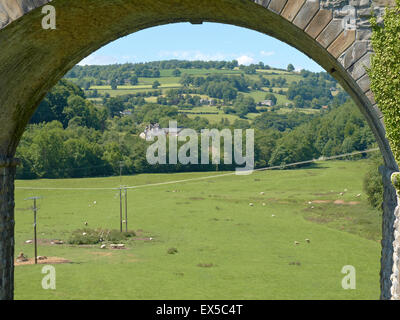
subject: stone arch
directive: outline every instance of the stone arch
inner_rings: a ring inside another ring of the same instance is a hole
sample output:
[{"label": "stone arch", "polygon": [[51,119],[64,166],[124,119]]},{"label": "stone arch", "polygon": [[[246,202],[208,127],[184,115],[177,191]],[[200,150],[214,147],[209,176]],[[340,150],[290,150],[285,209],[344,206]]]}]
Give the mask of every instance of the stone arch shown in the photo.
[{"label": "stone arch", "polygon": [[373,98],[365,68],[372,53],[370,42],[371,31],[368,21],[372,8],[378,15],[382,14],[383,6],[391,0],[349,0],[153,0],[149,1],[137,0],[53,0],[50,4],[56,8],[57,30],[43,30],[42,25],[42,7],[51,0],[0,0],[0,165],[3,169],[0,187],[0,230],[4,230],[0,235],[0,298],[12,298],[13,262],[12,258],[13,248],[6,245],[14,236],[14,194],[13,185],[15,170],[14,154],[25,127],[36,108],[48,90],[74,65],[94,51],[108,43],[121,37],[149,27],[176,22],[190,22],[196,24],[204,22],[219,22],[243,27],[264,33],[285,42],[301,51],[318,63],[334,77],[352,97],[366,118],[380,147],[385,164],[384,170],[385,192],[381,269],[381,298],[390,299],[391,276],[393,263],[394,211],[397,205],[396,193],[390,183],[390,174],[398,169],[387,141],[382,120],[383,116]]}]

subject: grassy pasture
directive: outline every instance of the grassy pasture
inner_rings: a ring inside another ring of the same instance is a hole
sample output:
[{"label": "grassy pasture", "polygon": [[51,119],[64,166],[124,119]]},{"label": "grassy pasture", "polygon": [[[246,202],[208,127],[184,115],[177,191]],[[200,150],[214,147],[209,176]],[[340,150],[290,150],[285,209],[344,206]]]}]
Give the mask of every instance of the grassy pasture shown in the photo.
[{"label": "grassy pasture", "polygon": [[[362,191],[362,178],[367,166],[367,161],[353,161],[322,162],[310,168],[256,172],[248,176],[227,176],[209,180],[202,180],[134,189],[129,191],[129,229],[138,231],[141,236],[126,243],[127,250],[100,249],[98,245],[91,246],[51,245],[46,240],[56,239],[66,241],[74,230],[83,229],[86,220],[89,228],[119,229],[119,198],[116,190],[16,190],[16,253],[23,252],[32,258],[33,246],[24,242],[32,237],[32,213],[28,210],[32,202],[23,200],[34,195],[40,196],[38,219],[39,255],[66,258],[72,263],[55,265],[57,276],[57,290],[43,290],[41,286],[42,277],[41,266],[16,266],[15,299],[379,299],[380,213],[368,207]],[[104,178],[21,181],[16,182],[16,187],[118,187],[119,177]],[[215,175],[219,173],[147,174],[122,177],[122,183],[128,185],[141,185]],[[342,290],[341,283],[344,276],[341,272],[343,265],[353,265],[357,272],[357,290]],[[170,248],[177,248],[178,254],[167,254]],[[346,204],[333,204],[334,200],[344,200]],[[358,203],[349,206],[350,200]],[[153,237],[151,241],[140,238]]]}]

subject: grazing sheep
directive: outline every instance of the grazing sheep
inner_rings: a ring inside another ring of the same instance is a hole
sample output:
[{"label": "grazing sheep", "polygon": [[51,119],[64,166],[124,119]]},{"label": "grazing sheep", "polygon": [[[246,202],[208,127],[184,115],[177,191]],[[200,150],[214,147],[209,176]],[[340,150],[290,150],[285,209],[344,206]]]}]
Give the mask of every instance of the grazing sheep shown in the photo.
[{"label": "grazing sheep", "polygon": [[345,194],[342,192],[339,194],[342,196]]},{"label": "grazing sheep", "polygon": [[261,204],[264,206],[266,206],[266,204],[264,203]]},{"label": "grazing sheep", "polygon": [[249,203],[249,206],[254,206],[254,204],[253,203]]},{"label": "grazing sheep", "polygon": [[265,193],[264,192],[260,192],[260,195],[264,195]]},{"label": "grazing sheep", "polygon": [[83,232],[82,235],[85,236],[88,234],[85,232]]},{"label": "grazing sheep", "polygon": [[297,241],[294,241],[295,246],[296,245],[297,245],[301,244]]},{"label": "grazing sheep", "polygon": [[275,217],[274,213],[273,215],[272,213],[271,217]]},{"label": "grazing sheep", "polygon": [[103,245],[102,244],[100,248],[102,249],[105,249],[106,247],[106,245],[104,244]]},{"label": "grazing sheep", "polygon": [[308,243],[310,243],[310,239],[306,239],[304,240]]},{"label": "grazing sheep", "polygon": [[92,203],[96,205],[97,203],[97,201],[95,201]]},{"label": "grazing sheep", "polygon": [[88,226],[88,222],[84,222],[84,225],[87,226]]},{"label": "grazing sheep", "polygon": [[309,200],[308,204],[312,204],[311,200],[310,202]]},{"label": "grazing sheep", "polygon": [[360,197],[362,195],[360,193],[356,195],[356,197]]},{"label": "grazing sheep", "polygon": [[33,242],[33,240],[28,240],[24,242],[27,244],[32,244]]},{"label": "grazing sheep", "polygon": [[28,261],[28,259],[26,255],[25,256],[22,252],[17,256],[16,261],[19,262],[23,262]]}]

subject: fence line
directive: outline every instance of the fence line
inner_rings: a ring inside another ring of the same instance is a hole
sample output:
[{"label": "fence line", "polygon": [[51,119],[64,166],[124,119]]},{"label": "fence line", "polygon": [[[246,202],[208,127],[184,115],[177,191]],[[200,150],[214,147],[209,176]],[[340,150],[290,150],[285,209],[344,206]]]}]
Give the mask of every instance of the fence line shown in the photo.
[{"label": "fence line", "polygon": [[[229,173],[207,176],[203,177],[186,179],[171,181],[156,183],[133,186],[129,186],[109,188],[67,188],[59,187],[61,188],[53,187],[55,188],[43,187],[17,187],[14,189],[25,190],[63,190],[67,191],[74,190],[94,190],[92,191],[101,190],[120,190],[121,188],[126,189],[136,189],[148,187],[159,186],[163,185],[184,183],[185,182],[198,181],[216,178],[229,176],[238,174],[235,172],[229,172]],[[375,148],[362,151],[358,151],[334,156],[326,157],[321,157],[318,159],[314,159],[276,166],[254,169],[253,172],[263,171],[277,169],[283,169],[287,167],[291,167],[299,165],[313,163],[319,161],[325,161],[347,157],[365,153],[369,153],[379,151],[379,148]]]}]

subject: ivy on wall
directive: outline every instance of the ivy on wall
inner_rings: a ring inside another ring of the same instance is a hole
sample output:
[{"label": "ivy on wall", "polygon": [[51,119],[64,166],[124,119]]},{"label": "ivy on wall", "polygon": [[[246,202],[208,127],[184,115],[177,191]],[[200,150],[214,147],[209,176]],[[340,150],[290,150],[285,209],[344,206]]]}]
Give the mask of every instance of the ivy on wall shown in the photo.
[{"label": "ivy on wall", "polygon": [[383,22],[379,22],[375,16],[370,19],[373,31],[372,36],[372,46],[375,53],[371,60],[371,67],[368,72],[371,82],[371,89],[374,94],[375,99],[384,116],[384,120],[386,128],[386,134],[397,162],[400,163],[400,0],[396,0],[396,5],[392,8],[386,8],[383,18]]}]

